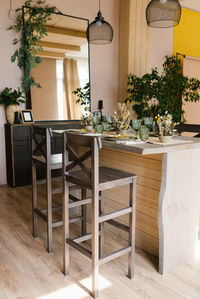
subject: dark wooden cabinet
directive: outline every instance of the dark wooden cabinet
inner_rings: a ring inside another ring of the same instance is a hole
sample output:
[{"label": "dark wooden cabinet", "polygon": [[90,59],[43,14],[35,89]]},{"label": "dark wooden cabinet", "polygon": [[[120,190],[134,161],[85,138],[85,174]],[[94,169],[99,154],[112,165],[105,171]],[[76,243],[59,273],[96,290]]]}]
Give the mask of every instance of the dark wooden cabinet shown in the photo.
[{"label": "dark wooden cabinet", "polygon": [[[5,124],[5,131],[6,153],[7,181],[8,185],[12,186],[12,187],[28,185],[31,184],[31,178],[32,180],[31,171],[31,125],[25,124],[12,124],[14,125]],[[73,121],[57,122],[51,121],[53,122],[37,122],[33,125],[38,125],[51,128],[57,130],[67,129],[72,128],[80,128],[80,121]],[[58,137],[52,137],[51,147],[52,153],[62,153],[62,143],[61,138],[57,136]],[[37,172],[38,179],[41,179],[45,177],[45,173],[43,168],[38,167]],[[58,171],[54,171],[53,176],[59,175],[61,173],[57,170]]]}]

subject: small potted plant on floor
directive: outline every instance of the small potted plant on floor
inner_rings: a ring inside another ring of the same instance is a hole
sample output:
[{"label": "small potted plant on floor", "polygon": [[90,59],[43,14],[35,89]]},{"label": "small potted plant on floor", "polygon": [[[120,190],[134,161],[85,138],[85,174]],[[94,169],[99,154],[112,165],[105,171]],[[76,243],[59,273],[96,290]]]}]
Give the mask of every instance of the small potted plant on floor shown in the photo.
[{"label": "small potted plant on floor", "polygon": [[5,105],[6,113],[6,117],[7,121],[9,124],[13,124],[14,122],[14,113],[17,111],[20,104],[21,103],[25,103],[24,97],[22,94],[22,92],[19,87],[15,90],[11,90],[13,89],[7,87],[3,89],[0,94],[0,104],[4,104]]}]

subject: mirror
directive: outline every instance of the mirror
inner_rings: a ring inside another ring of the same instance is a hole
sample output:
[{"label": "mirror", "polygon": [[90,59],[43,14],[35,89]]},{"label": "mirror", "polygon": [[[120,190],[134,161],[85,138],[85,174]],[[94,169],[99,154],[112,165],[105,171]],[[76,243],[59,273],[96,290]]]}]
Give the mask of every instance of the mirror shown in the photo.
[{"label": "mirror", "polygon": [[72,92],[78,88],[82,88],[90,81],[89,72],[89,47],[86,36],[86,31],[89,21],[86,19],[60,14],[52,14],[50,19],[45,25],[47,35],[40,41],[39,45],[43,47],[43,51],[39,52],[39,56],[41,57],[41,63],[31,70],[31,75],[41,86],[41,88],[31,87],[30,94],[31,100],[31,104],[34,120],[40,121],[49,120],[65,120],[80,119],[81,115],[84,110],[84,106],[76,103],[76,97]]}]

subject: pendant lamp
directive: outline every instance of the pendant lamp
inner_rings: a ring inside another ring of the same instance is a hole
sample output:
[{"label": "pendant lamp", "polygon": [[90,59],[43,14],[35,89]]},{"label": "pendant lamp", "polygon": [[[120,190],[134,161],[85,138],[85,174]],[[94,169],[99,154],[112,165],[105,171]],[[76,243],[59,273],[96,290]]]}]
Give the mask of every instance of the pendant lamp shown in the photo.
[{"label": "pendant lamp", "polygon": [[178,0],[152,0],[148,5],[146,9],[146,19],[148,26],[156,28],[166,28],[173,27],[179,24],[181,16],[181,6]]},{"label": "pendant lamp", "polygon": [[88,42],[91,44],[96,44],[98,45],[103,44],[107,44],[112,42],[113,38],[113,29],[109,23],[105,21],[102,15],[100,8],[100,0],[99,1],[99,10],[97,14],[97,16],[94,21],[89,24],[86,33]]}]

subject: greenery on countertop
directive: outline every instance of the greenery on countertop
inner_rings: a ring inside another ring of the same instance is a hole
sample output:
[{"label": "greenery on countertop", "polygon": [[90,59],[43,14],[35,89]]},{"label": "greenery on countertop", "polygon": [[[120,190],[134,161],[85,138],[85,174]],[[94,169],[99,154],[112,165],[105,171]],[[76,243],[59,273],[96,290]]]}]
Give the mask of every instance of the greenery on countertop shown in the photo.
[{"label": "greenery on countertop", "polygon": [[11,90],[13,89],[11,88],[6,87],[0,94],[0,104],[4,104],[5,106],[16,105],[20,105],[20,103],[25,103],[24,96],[23,97],[22,92],[19,87],[15,90]]},{"label": "greenery on countertop", "polygon": [[54,6],[50,6],[46,4],[46,0],[36,0],[38,1],[31,0],[27,0],[24,4],[25,7],[24,12],[24,22],[23,19],[23,7],[16,9],[17,16],[14,25],[10,26],[8,30],[14,30],[18,35],[19,33],[19,38],[15,38],[13,41],[13,45],[19,45],[18,50],[17,48],[11,58],[11,62],[17,61],[17,66],[21,69],[23,73],[22,82],[22,86],[23,92],[28,93],[30,86],[34,86],[41,87],[39,83],[35,82],[34,78],[30,75],[31,69],[38,65],[41,61],[41,59],[38,55],[38,51],[42,51],[44,49],[38,45],[39,41],[47,35],[45,27],[46,22],[51,19],[51,14],[57,12],[57,8]]},{"label": "greenery on countertop", "polygon": [[178,123],[179,122],[184,121],[184,117],[183,102],[198,102],[200,99],[200,80],[193,78],[189,78],[183,75],[181,61],[174,56],[170,57],[166,56],[163,65],[163,70],[160,76],[156,68],[152,69],[151,73],[145,75],[140,78],[132,74],[128,74],[128,93],[129,95],[125,102],[129,102],[133,103],[132,109],[137,113],[139,119],[140,118],[151,116],[154,117],[158,114],[163,115],[167,112],[172,115],[174,122]]}]

